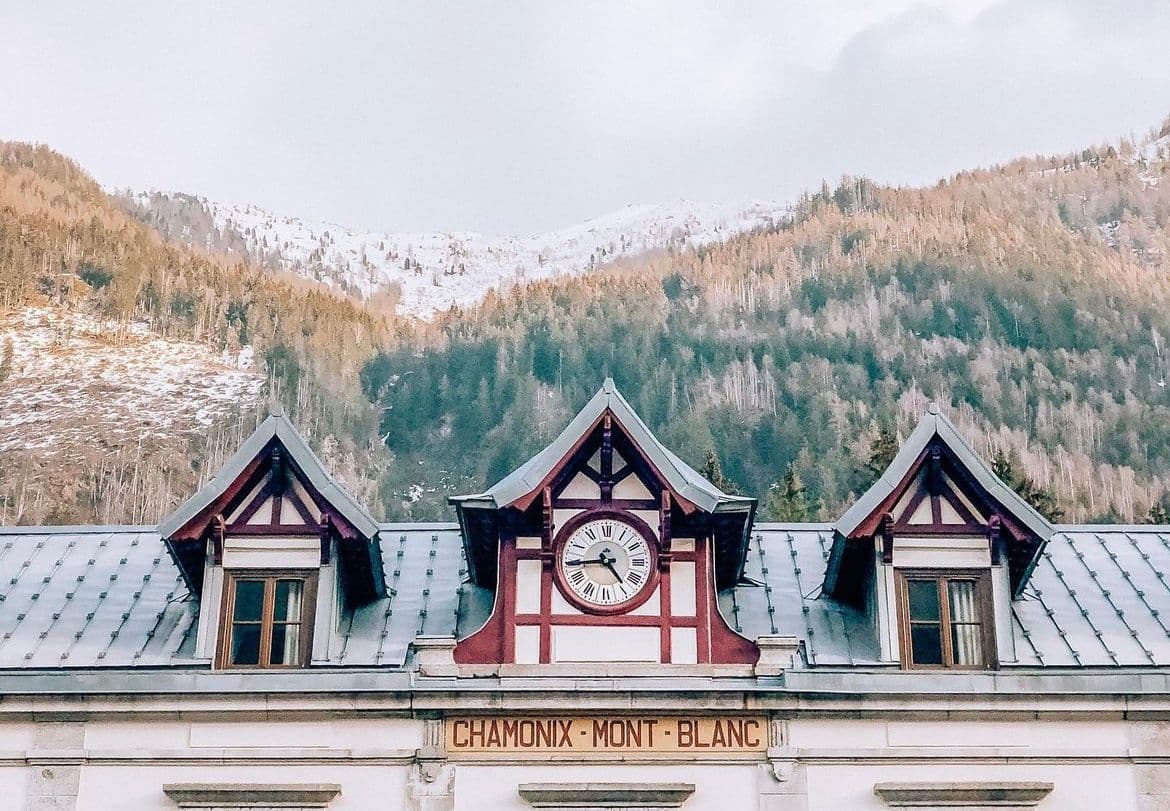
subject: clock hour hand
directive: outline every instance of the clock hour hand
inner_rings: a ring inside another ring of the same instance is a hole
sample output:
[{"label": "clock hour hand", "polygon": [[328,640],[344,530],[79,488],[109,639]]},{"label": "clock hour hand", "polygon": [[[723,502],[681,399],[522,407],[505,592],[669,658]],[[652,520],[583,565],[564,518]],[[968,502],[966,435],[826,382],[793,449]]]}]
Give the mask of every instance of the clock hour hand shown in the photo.
[{"label": "clock hour hand", "polygon": [[564,565],[573,566],[592,564],[600,564],[607,565],[606,559],[600,557],[596,559],[586,560],[566,560]]},{"label": "clock hour hand", "polygon": [[613,564],[613,559],[607,558],[603,560],[603,565],[610,570],[613,575],[617,578],[618,582],[624,582],[622,577],[616,569]]}]

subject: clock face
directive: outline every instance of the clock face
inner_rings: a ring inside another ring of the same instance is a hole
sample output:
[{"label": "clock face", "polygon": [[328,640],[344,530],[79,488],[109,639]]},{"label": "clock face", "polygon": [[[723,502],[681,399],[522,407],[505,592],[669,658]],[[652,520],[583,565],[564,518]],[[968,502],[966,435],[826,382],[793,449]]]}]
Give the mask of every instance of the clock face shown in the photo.
[{"label": "clock face", "polygon": [[561,582],[577,601],[590,608],[607,609],[623,606],[649,594],[653,571],[653,552],[644,535],[631,524],[618,518],[600,517],[586,522],[572,530],[559,547],[558,564]]}]

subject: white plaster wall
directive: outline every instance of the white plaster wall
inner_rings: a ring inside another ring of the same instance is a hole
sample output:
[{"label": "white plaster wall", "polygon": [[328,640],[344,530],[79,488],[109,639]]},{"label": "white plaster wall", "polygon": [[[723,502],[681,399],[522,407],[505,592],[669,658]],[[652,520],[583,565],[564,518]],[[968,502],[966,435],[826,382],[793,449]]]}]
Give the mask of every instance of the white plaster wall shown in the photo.
[{"label": "white plaster wall", "polygon": [[2,808],[21,809],[25,807],[28,784],[31,776],[29,773],[31,769],[40,769],[43,767],[35,765],[27,768],[24,763],[7,762],[0,765],[0,797],[3,801]]},{"label": "white plaster wall", "polygon": [[516,612],[523,614],[536,614],[540,612],[542,561],[532,559],[522,559],[516,561],[517,572],[516,577]]},{"label": "white plaster wall", "polygon": [[671,561],[670,566],[670,604],[671,614],[675,616],[696,616],[696,564],[689,561]]},{"label": "white plaster wall", "polygon": [[893,556],[893,565],[899,567],[935,568],[933,567],[988,568],[991,564],[989,541],[984,537],[936,537],[924,538],[896,537],[894,541]]},{"label": "white plaster wall", "polygon": [[555,626],[551,627],[552,659],[557,662],[658,662],[661,655],[660,629],[656,627],[590,626]]},{"label": "white plaster wall", "polygon": [[1123,721],[921,721],[843,720],[820,718],[787,721],[788,745],[801,750],[834,750],[851,751],[873,749],[895,754],[898,747],[956,747],[968,750],[987,749],[1014,749],[1018,755],[1039,751],[1070,753],[1078,751],[1124,757],[1128,752],[1129,742],[1128,724]]},{"label": "white plaster wall", "polygon": [[526,783],[546,783],[625,782],[694,783],[696,792],[683,807],[686,811],[755,811],[758,807],[757,766],[753,764],[707,765],[682,764],[644,765],[615,764],[602,765],[533,764],[510,766],[486,766],[463,764],[457,765],[455,779],[455,811],[530,811],[531,807],[518,796],[518,785]]},{"label": "white plaster wall", "polygon": [[154,753],[190,749],[194,754],[201,755],[200,749],[279,748],[378,750],[384,752],[391,750],[412,751],[424,744],[424,722],[407,718],[370,717],[324,719],[232,721],[202,720],[163,720],[156,718],[146,720],[90,721],[85,729],[85,746],[92,754],[101,755],[117,752]]},{"label": "white plaster wall", "polygon": [[320,539],[311,537],[269,537],[233,536],[229,535],[225,540],[223,558],[223,569],[252,568],[280,569],[287,568],[317,569],[320,564]]}]

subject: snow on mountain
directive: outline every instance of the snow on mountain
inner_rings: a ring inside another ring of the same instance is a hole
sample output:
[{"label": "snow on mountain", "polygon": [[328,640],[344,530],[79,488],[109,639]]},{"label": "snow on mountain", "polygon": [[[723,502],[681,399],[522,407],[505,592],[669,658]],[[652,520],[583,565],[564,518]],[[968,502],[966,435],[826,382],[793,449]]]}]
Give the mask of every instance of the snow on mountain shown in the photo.
[{"label": "snow on mountain", "polygon": [[[790,206],[772,201],[743,204],[704,204],[685,201],[669,204],[635,205],[577,225],[531,236],[491,236],[473,232],[396,233],[358,231],[337,224],[282,216],[254,205],[229,205],[199,198],[187,198],[199,202],[219,233],[207,235],[207,248],[245,252],[250,259],[282,268],[366,299],[383,290],[399,293],[398,311],[424,320],[453,306],[466,307],[480,301],[489,289],[503,290],[518,283],[584,272],[613,260],[660,249],[702,246],[781,221],[789,215]],[[139,193],[130,198],[143,209],[160,211],[160,197],[170,201],[171,195]],[[188,227],[181,224],[171,232],[190,236]]]},{"label": "snow on mountain", "polygon": [[202,432],[217,419],[235,409],[257,404],[266,380],[253,366],[251,346],[230,355],[219,356],[202,344],[165,338],[151,332],[143,322],[126,325],[107,323],[89,312],[44,306],[27,306],[0,314],[0,362],[5,368],[2,388],[6,407],[0,413],[0,452],[35,449],[43,460],[98,443],[105,449]]}]

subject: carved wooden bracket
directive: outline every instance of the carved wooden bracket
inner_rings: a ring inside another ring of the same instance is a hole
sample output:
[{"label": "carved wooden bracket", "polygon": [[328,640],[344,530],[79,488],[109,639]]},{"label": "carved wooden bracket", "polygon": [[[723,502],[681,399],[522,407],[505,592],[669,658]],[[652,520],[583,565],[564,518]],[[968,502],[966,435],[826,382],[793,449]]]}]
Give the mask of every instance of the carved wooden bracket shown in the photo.
[{"label": "carved wooden bracket", "polygon": [[894,517],[891,513],[887,513],[882,517],[879,532],[882,542],[882,562],[888,565],[893,563],[894,539],[893,531]]},{"label": "carved wooden bracket", "polygon": [[989,519],[987,523],[987,531],[991,554],[991,558],[993,565],[1000,565],[1002,558],[1003,548],[1002,525],[1002,517],[998,514],[994,514]]},{"label": "carved wooden bracket", "polygon": [[224,548],[226,535],[226,521],[221,512],[213,518],[211,529],[211,536],[213,565],[219,566],[222,565]]},{"label": "carved wooden bracket", "polygon": [[601,472],[599,484],[601,501],[611,501],[614,483],[613,466],[613,438],[612,419],[610,414],[606,413],[603,418],[603,426],[600,453],[600,462]]}]

